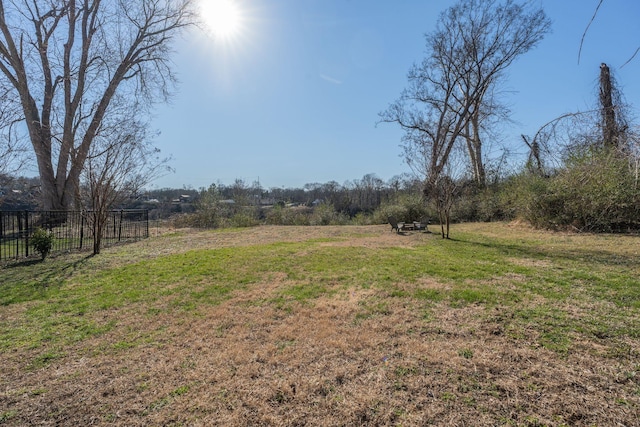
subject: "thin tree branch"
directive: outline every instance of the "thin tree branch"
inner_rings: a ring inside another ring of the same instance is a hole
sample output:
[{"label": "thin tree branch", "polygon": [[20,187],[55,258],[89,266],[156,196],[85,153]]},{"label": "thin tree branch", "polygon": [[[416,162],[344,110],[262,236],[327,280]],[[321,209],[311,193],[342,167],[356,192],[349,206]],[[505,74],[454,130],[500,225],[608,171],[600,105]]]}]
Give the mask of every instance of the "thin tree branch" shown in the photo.
[{"label": "thin tree branch", "polygon": [[591,25],[594,21],[598,12],[599,9],[603,3],[604,0],[599,0],[599,2],[595,10],[593,15],[590,20],[582,35],[578,54],[578,65],[580,62],[582,49],[586,35]]}]

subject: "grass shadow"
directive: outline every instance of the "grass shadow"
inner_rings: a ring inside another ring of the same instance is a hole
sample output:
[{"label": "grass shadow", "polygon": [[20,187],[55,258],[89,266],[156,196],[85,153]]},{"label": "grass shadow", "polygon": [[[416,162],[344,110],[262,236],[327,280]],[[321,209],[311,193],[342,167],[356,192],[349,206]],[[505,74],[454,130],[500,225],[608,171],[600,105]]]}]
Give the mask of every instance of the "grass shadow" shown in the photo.
[{"label": "grass shadow", "polygon": [[10,264],[2,267],[3,280],[0,286],[0,305],[8,305],[16,303],[40,299],[44,297],[43,291],[61,285],[88,261],[94,254],[89,254],[67,262],[63,258],[59,260],[51,259],[31,259]]},{"label": "grass shadow", "polygon": [[9,269],[16,268],[27,267],[43,263],[46,260],[44,260],[40,258],[29,258],[24,260],[14,261],[7,263],[1,268],[4,269]]},{"label": "grass shadow", "polygon": [[606,301],[622,308],[635,310],[640,308],[640,261],[633,248],[635,241],[630,245],[619,244],[615,246],[604,236],[591,241],[587,240],[537,243],[525,239],[520,243],[512,241],[481,240],[458,238],[454,241],[472,248],[477,247],[479,252],[492,251],[507,262],[522,267],[535,269],[535,276],[530,276],[526,283],[527,288],[541,296],[557,298],[576,298],[583,294],[594,301]]},{"label": "grass shadow", "polygon": [[496,250],[502,255],[513,257],[524,257],[542,259],[550,259],[567,261],[573,263],[582,263],[588,260],[591,265],[596,264],[603,267],[620,266],[631,268],[640,268],[640,258],[635,255],[627,255],[604,250],[573,247],[570,249],[563,247],[554,248],[534,247],[528,242],[519,245],[514,243],[486,242],[456,238],[450,238],[449,241],[478,246],[483,248]]}]

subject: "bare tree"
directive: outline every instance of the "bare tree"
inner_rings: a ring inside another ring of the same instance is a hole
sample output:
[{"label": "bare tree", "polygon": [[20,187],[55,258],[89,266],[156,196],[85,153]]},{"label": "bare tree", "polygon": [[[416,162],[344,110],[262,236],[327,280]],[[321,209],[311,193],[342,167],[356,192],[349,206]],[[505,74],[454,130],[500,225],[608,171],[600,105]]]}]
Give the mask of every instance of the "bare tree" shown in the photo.
[{"label": "bare tree", "polygon": [[443,13],[434,32],[426,36],[427,56],[420,64],[413,66],[408,75],[409,85],[397,101],[381,114],[381,121],[398,123],[406,132],[403,141],[406,162],[413,168],[417,167],[430,183],[428,187],[432,188],[447,164],[450,153],[459,140],[464,141],[476,181],[483,185],[486,177],[481,133],[483,122],[500,110],[496,105],[496,87],[504,72],[515,59],[535,46],[549,30],[550,22],[543,10],[533,7],[531,2],[519,4],[511,0],[500,2],[496,0],[462,0]]},{"label": "bare tree", "polygon": [[576,154],[590,148],[599,147],[602,143],[601,132],[599,132],[599,122],[598,117],[600,113],[600,109],[594,109],[562,114],[543,124],[532,137],[521,135],[529,150],[529,154],[526,166],[529,172],[542,176],[549,176],[563,168],[567,160]]},{"label": "bare tree", "polygon": [[602,141],[603,145],[615,148],[620,151],[625,151],[628,149],[629,111],[628,107],[611,71],[607,64],[603,63],[600,66],[599,91],[600,126],[602,133]]},{"label": "bare tree", "polygon": [[[105,128],[102,124],[105,118],[125,123],[129,116],[143,116],[152,103],[167,96],[174,81],[169,58],[172,39],[194,20],[189,0],[0,0],[0,88],[10,91],[19,102],[22,116],[38,167],[46,209],[64,209],[76,204],[80,177],[95,140]],[[119,96],[121,100],[116,107],[112,102]]]},{"label": "bare tree", "polygon": [[503,3],[491,0],[468,0],[460,3],[452,8],[443,16],[441,30],[444,30],[449,49],[458,52],[457,59],[461,64],[456,68],[461,75],[462,83],[461,92],[469,94],[469,99],[464,100],[470,104],[469,117],[464,136],[466,141],[473,175],[477,184],[484,185],[486,181],[486,174],[483,147],[483,132],[486,125],[495,124],[495,118],[508,118],[509,112],[498,100],[498,86],[504,78],[504,70],[518,57],[528,51],[540,41],[549,30],[550,23],[543,10],[531,6],[531,2],[519,4],[509,0]]},{"label": "bare tree", "polygon": [[169,170],[167,163],[168,159],[159,158],[159,151],[149,144],[148,124],[138,121],[134,118],[130,118],[123,126],[103,127],[91,148],[83,171],[80,197],[83,203],[88,223],[91,228],[93,237],[93,254],[100,253],[104,228],[107,222],[110,210],[133,195],[138,194],[141,189],[155,179]]},{"label": "bare tree", "polygon": [[606,145],[617,147],[618,143],[618,129],[616,121],[616,116],[615,107],[613,101],[611,76],[609,67],[603,62],[600,67],[600,97],[599,95],[602,119],[603,143]]},{"label": "bare tree", "polygon": [[637,137],[630,125],[629,108],[608,66],[602,62],[600,69],[597,106],[592,109],[563,114],[549,121],[540,127],[532,138],[522,134],[523,139],[529,150],[529,155],[526,166],[529,171],[541,175],[548,175],[553,167],[558,167],[575,152],[581,152],[586,149],[599,148],[610,148],[622,154],[631,154]]},{"label": "bare tree", "polygon": [[[25,148],[24,140],[21,136],[18,128],[21,121],[21,117],[18,104],[8,89],[3,90],[0,86],[0,128],[4,128],[4,132],[0,133],[0,175],[5,176],[15,174],[24,165],[25,157]],[[4,179],[0,178],[0,185],[4,185]]]},{"label": "bare tree", "polygon": [[[590,124],[594,111],[567,113],[561,115],[543,124],[536,132],[533,137],[522,135],[521,136],[529,151],[528,157],[525,167],[531,173],[541,176],[548,176],[552,169],[559,167],[562,162],[562,154],[570,147],[574,145],[580,133],[578,129],[584,130],[586,125]],[[590,130],[585,133],[592,133]]]},{"label": "bare tree", "polygon": [[451,219],[451,214],[456,202],[460,196],[464,182],[469,181],[468,176],[465,177],[466,171],[463,158],[464,154],[461,145],[454,149],[448,162],[440,175],[436,177],[431,177],[425,184],[424,190],[425,196],[432,204],[438,215],[441,231],[441,235],[443,239],[449,239]]},{"label": "bare tree", "polygon": [[353,181],[352,196],[352,206],[357,207],[356,209],[372,212],[380,204],[381,190],[384,185],[383,181],[373,173],[369,173],[364,175],[362,179]]},{"label": "bare tree", "polygon": [[521,137],[529,149],[529,153],[526,164],[526,169],[531,173],[542,176],[545,174],[544,169],[544,163],[542,159],[541,151],[540,146],[540,142],[535,138],[531,139],[522,133]]}]

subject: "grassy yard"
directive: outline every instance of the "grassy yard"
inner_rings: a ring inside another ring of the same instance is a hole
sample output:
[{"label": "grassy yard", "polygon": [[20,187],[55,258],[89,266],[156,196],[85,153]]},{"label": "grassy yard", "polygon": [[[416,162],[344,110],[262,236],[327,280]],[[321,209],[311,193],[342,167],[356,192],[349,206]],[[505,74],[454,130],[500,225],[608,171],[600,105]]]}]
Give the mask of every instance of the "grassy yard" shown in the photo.
[{"label": "grassy yard", "polygon": [[358,426],[362,425],[513,426],[640,426],[640,236],[570,234],[535,231],[520,225],[503,224],[461,224],[452,227],[452,240],[442,240],[437,233],[391,233],[388,226],[300,227],[267,226],[239,230],[205,231],[178,230],[163,232],[143,242],[105,249],[101,255],[73,254],[3,266],[0,272],[0,425],[233,426]]}]

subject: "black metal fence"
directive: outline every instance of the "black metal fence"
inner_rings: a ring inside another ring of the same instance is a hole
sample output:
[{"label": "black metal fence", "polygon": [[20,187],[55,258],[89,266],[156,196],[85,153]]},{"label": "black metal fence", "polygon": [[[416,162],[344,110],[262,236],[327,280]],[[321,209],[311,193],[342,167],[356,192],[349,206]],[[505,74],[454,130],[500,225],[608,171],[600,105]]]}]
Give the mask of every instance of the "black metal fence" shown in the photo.
[{"label": "black metal fence", "polygon": [[[92,213],[85,211],[0,211],[0,260],[17,259],[37,255],[31,246],[29,239],[37,228],[41,228],[51,231],[54,237],[51,253],[76,250],[93,249],[93,235],[90,218]],[[149,216],[147,210],[115,210],[110,212],[103,232],[102,245],[107,246],[121,242],[142,240],[149,237]]]}]

